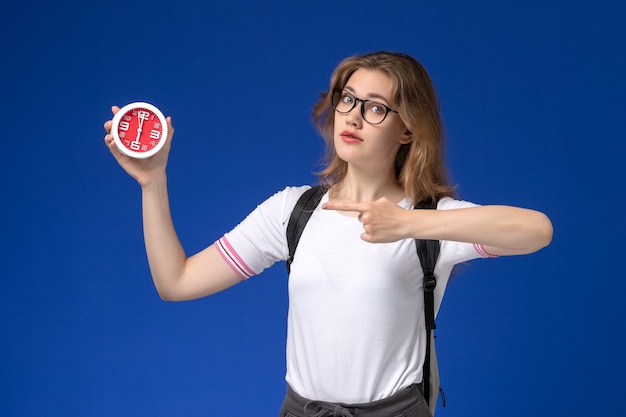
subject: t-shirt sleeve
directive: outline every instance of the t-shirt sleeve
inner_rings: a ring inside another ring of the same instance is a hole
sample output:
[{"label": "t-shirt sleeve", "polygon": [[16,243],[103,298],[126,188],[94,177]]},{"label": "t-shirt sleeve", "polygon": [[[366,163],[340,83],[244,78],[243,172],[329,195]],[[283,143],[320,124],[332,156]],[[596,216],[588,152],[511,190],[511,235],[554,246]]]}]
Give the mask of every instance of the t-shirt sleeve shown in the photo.
[{"label": "t-shirt sleeve", "polygon": [[216,242],[216,246],[221,256],[244,280],[258,274],[278,261],[285,260],[288,256],[286,233],[287,224],[291,213],[299,197],[310,187],[304,186],[302,187],[288,187],[272,196],[259,205],[239,224]]},{"label": "t-shirt sleeve", "polygon": [[[493,256],[485,256],[486,253],[481,253],[482,246],[474,243],[470,243],[444,240],[440,244],[440,253],[435,270],[435,274],[438,278],[437,286],[435,288],[435,314],[437,314],[442,301],[449,277],[455,265],[461,263],[478,258],[487,258]],[[479,205],[469,202],[445,197],[438,202],[438,210],[450,210],[476,207]]]}]

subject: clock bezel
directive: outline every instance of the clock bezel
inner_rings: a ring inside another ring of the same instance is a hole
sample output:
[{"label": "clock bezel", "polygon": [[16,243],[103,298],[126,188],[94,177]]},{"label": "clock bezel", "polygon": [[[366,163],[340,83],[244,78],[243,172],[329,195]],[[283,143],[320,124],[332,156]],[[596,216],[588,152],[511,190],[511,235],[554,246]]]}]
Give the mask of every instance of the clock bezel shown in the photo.
[{"label": "clock bezel", "polygon": [[[145,159],[150,157],[160,151],[167,141],[168,133],[168,127],[166,118],[160,110],[155,106],[146,102],[133,102],[122,107],[113,117],[112,122],[111,133],[118,149],[121,153],[132,158]],[[154,148],[144,152],[138,152],[127,148],[124,144],[119,136],[119,125],[122,118],[126,113],[136,109],[145,109],[155,114],[159,120],[162,126],[162,133],[161,138]]]}]

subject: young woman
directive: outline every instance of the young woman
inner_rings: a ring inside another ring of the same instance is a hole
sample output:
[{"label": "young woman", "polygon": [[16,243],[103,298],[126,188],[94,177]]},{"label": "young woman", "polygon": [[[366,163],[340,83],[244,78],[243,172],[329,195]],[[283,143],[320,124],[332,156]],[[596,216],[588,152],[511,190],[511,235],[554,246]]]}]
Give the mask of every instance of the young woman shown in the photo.
[{"label": "young woman", "polygon": [[[345,59],[333,73],[329,90],[314,107],[313,117],[327,144],[327,164],[319,180],[330,187],[304,230],[290,274],[287,349],[287,393],[280,416],[406,416],[430,416],[419,387],[426,348],[422,281],[419,277],[420,266],[413,239],[433,239],[442,241],[436,272],[438,283],[435,294],[437,310],[453,265],[475,258],[532,253],[549,244],[552,236],[552,224],[544,214],[531,210],[506,206],[481,206],[452,198],[453,189],[447,180],[443,160],[442,129],[435,89],[423,66],[406,54],[380,52]],[[286,225],[296,202],[308,186],[284,188],[257,207],[241,224],[201,252],[187,258],[175,231],[170,214],[166,177],[166,167],[173,131],[169,117],[170,137],[162,151],[147,160],[130,159],[118,151],[110,134],[111,121],[105,122],[105,142],[120,165],[141,184],[145,243],[153,280],[162,299],[176,301],[205,297],[234,285],[287,258]],[[413,204],[428,197],[438,201],[437,210],[413,210]]]}]

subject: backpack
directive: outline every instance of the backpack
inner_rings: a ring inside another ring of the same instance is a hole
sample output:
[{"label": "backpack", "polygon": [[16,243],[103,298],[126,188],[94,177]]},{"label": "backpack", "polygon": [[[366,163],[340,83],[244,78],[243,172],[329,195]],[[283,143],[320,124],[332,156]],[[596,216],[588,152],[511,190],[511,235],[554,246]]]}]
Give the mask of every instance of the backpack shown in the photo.
[{"label": "backpack", "polygon": [[[415,239],[416,248],[424,274],[424,294],[425,320],[427,336],[426,356],[423,368],[423,381],[422,386],[425,399],[432,414],[434,415],[438,394],[441,393],[443,406],[446,406],[445,396],[440,386],[438,367],[435,348],[435,337],[433,332],[436,327],[434,317],[434,290],[436,286],[436,279],[434,272],[439,253],[440,245],[438,240]],[[306,224],[322,198],[328,190],[328,186],[315,186],[304,192],[297,202],[291,214],[287,229],[287,236],[289,255],[286,264],[288,274],[300,238]],[[430,198],[415,205],[415,209],[436,209],[437,203]]]}]

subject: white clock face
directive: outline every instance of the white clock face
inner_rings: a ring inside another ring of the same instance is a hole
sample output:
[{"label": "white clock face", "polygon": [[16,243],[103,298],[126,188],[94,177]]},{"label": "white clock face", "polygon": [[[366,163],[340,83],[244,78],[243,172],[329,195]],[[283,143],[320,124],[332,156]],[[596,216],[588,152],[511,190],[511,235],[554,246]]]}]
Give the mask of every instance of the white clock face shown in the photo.
[{"label": "white clock face", "polygon": [[154,106],[150,104],[142,102],[136,102],[127,105],[120,109],[113,118],[111,133],[120,152],[128,156],[135,158],[147,158],[158,152],[163,146],[167,138],[168,129],[166,120],[163,114]]}]

